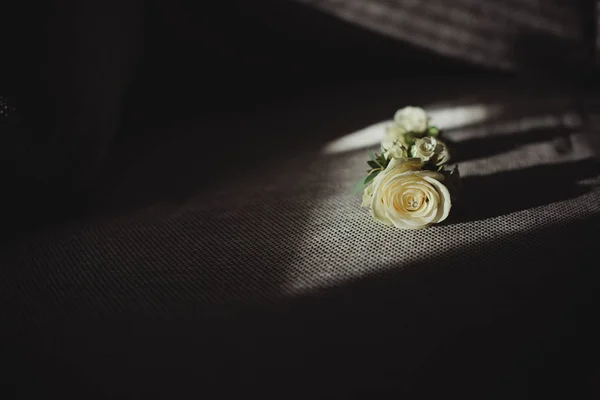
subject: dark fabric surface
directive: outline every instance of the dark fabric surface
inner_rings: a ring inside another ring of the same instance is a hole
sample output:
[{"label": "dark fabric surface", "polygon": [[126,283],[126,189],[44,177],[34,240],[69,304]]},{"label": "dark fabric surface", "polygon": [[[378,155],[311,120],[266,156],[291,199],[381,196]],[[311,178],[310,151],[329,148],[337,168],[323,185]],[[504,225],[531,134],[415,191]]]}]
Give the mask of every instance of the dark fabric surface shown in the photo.
[{"label": "dark fabric surface", "polygon": [[[21,238],[3,251],[0,289],[5,351],[13,356],[16,390],[22,398],[49,392],[78,397],[234,398],[253,394],[268,398],[397,398],[434,398],[451,392],[472,398],[537,398],[551,393],[585,398],[594,394],[598,371],[595,365],[598,269],[593,253],[599,221],[597,138],[594,98],[579,97],[572,89],[530,86],[511,80],[441,80],[435,97],[413,95],[407,82],[324,88],[308,97],[234,118],[216,119],[210,124],[213,134],[225,143],[236,125],[259,137],[296,136],[302,146],[269,139],[233,148],[229,168],[220,171],[214,181],[204,181],[209,168],[198,155],[202,150],[205,119],[162,128],[184,130],[178,138],[146,149],[129,163],[122,178],[86,216]],[[367,153],[381,131],[372,129],[368,146],[343,152],[335,139],[386,118],[399,104],[416,98],[446,127],[464,175],[466,205],[449,223],[425,231],[405,232],[375,224],[359,205],[360,199],[351,192]],[[263,162],[254,162],[259,150],[274,149]]]},{"label": "dark fabric surface", "polygon": [[[206,7],[185,2],[125,2],[79,4],[72,1],[50,13],[51,54],[18,52],[31,63],[9,65],[30,93],[46,93],[16,104],[29,122],[32,143],[54,142],[63,153],[41,146],[24,161],[26,178],[2,183],[12,206],[3,208],[3,240],[0,253],[0,321],[2,365],[8,371],[0,380],[8,398],[242,398],[438,398],[456,394],[464,398],[542,398],[552,394],[570,398],[598,398],[598,265],[594,256],[600,222],[598,99],[586,68],[567,53],[561,66],[537,70],[536,57],[510,58],[506,52],[490,54],[485,40],[515,30],[496,30],[515,18],[524,31],[535,30],[536,21],[509,15],[499,2],[487,2],[473,11],[487,22],[459,25],[480,39],[486,68],[469,67],[469,40],[452,42],[463,54],[447,58],[410,40],[420,35],[391,38],[297,2],[224,2]],[[374,224],[352,191],[385,121],[399,108],[409,104],[425,106],[447,131],[454,157],[464,176],[465,202],[446,224],[421,232],[403,232]],[[576,56],[584,44],[579,12],[557,1],[546,4],[538,22],[569,31]],[[502,62],[525,61],[513,76],[492,73],[500,56]],[[38,29],[28,38],[44,53],[47,25],[29,22]],[[347,2],[310,2],[335,5],[348,17]],[[37,154],[55,155],[62,163],[47,162]],[[444,4],[432,1],[426,9],[445,11]],[[415,17],[412,32],[428,28]],[[510,2],[531,11],[532,1]],[[469,2],[457,2],[454,19]],[[448,31],[436,30],[434,44]],[[34,110],[45,110],[38,122]]]}]

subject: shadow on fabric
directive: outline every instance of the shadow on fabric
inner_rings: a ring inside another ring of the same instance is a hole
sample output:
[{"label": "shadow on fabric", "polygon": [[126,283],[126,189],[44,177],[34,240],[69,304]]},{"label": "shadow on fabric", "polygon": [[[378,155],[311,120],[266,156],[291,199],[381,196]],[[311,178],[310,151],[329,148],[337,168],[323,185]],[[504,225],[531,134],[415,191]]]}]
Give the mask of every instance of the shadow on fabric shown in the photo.
[{"label": "shadow on fabric", "polygon": [[[255,306],[198,308],[193,306],[164,314],[156,310],[143,315],[127,309],[117,317],[81,316],[79,320],[66,323],[61,329],[62,357],[109,395],[120,394],[178,398],[215,392],[224,399],[243,394],[259,394],[265,398],[305,399],[311,393],[317,397],[394,398],[401,394],[413,398],[429,398],[458,390],[466,398],[528,398],[556,393],[582,398],[591,392],[599,348],[595,339],[600,332],[594,322],[600,303],[595,288],[600,282],[600,276],[593,257],[579,258],[575,254],[589,254],[596,245],[595,233],[600,227],[600,219],[592,218],[507,237],[494,243],[480,242],[456,252],[449,252],[399,270],[392,263],[386,272],[298,298],[272,301]],[[60,368],[45,371],[56,383],[77,386]]]},{"label": "shadow on fabric", "polygon": [[596,177],[600,174],[600,162],[592,158],[580,161],[548,165],[544,165],[481,176],[470,176],[462,179],[463,191],[461,197],[464,202],[459,205],[460,213],[452,218],[462,222],[491,218],[556,202],[575,198],[589,191],[589,187],[579,181]]}]

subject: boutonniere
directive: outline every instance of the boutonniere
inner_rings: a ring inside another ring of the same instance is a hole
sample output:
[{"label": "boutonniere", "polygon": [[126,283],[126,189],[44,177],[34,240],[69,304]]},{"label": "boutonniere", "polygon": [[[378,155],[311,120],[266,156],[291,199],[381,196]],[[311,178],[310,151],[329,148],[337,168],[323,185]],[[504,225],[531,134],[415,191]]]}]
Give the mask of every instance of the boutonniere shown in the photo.
[{"label": "boutonniere", "polygon": [[363,192],[362,206],[370,209],[372,217],[378,222],[402,229],[421,229],[444,221],[449,215],[460,186],[460,179],[457,167],[450,171],[446,167],[451,155],[446,145],[441,139],[442,130],[432,125],[425,111],[417,107],[406,107],[396,112],[393,122],[387,127],[381,146],[381,152],[372,154],[368,163],[370,168],[367,175],[359,184],[359,190]]}]

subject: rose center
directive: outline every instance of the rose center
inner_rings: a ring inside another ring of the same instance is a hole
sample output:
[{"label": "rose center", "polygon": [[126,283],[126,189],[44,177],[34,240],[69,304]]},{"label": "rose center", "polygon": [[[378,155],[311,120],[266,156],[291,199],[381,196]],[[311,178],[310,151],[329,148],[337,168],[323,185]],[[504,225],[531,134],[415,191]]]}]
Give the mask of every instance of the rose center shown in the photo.
[{"label": "rose center", "polygon": [[407,195],[404,200],[406,209],[409,211],[412,211],[416,210],[420,207],[421,203],[420,199],[417,196],[413,195]]}]

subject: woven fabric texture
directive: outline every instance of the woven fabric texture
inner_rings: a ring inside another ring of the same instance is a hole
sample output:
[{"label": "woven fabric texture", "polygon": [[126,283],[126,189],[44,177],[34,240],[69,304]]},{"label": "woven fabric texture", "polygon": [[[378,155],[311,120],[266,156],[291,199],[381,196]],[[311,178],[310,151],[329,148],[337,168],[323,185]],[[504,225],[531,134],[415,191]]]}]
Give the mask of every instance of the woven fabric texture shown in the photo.
[{"label": "woven fabric texture", "polygon": [[[294,151],[266,166],[233,176],[209,190],[173,202],[155,203],[143,209],[80,219],[19,242],[17,248],[4,253],[0,277],[0,314],[6,332],[24,349],[25,369],[49,379],[39,387],[76,391],[80,395],[176,398],[194,397],[227,398],[236,390],[276,398],[324,398],[328,396],[382,397],[384,393],[359,394],[367,388],[425,397],[449,390],[465,390],[464,395],[524,398],[528,388],[560,391],[546,380],[563,373],[555,339],[571,333],[572,305],[585,302],[596,276],[586,258],[595,247],[600,214],[599,138],[590,104],[564,92],[549,95],[497,86],[504,99],[425,104],[437,123],[448,128],[447,137],[464,179],[464,202],[447,223],[421,231],[402,231],[374,223],[352,188],[365,170],[368,151],[375,149],[382,128],[360,130],[345,143],[365,142],[358,148],[344,149],[344,131],[332,133],[336,141],[314,148]],[[335,117],[306,108],[309,129],[315,129],[325,115],[344,120],[351,108]],[[366,92],[348,96],[359,109],[374,103]],[[149,157],[150,164],[160,163],[159,154],[170,151],[165,146]],[[561,378],[570,385],[588,377],[579,374]],[[186,141],[171,144],[175,151],[184,151]],[[265,129],[280,129],[268,116]],[[123,185],[138,191],[134,177]],[[572,350],[578,343],[560,342]]]}]

